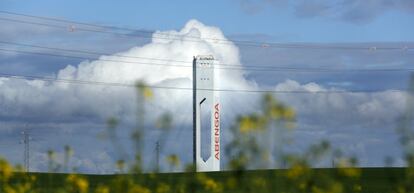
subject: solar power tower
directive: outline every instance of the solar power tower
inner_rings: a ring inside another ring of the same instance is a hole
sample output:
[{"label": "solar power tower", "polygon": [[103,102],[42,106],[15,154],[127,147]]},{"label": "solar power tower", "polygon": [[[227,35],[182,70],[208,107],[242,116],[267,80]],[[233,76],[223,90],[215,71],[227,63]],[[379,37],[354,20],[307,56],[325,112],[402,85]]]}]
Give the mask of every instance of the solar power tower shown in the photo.
[{"label": "solar power tower", "polygon": [[215,85],[215,72],[214,70],[216,61],[215,61],[213,56],[209,55],[201,56],[194,57],[193,64],[193,161],[197,171],[220,171],[220,117],[221,105],[219,102],[219,97],[218,93],[214,91]]}]

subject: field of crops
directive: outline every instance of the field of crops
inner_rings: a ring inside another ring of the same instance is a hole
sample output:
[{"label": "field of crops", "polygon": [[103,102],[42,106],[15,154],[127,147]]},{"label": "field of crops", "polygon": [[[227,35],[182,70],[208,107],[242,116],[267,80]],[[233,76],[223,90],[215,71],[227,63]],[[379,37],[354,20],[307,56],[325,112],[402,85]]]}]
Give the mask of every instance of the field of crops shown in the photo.
[{"label": "field of crops", "polygon": [[[89,184],[89,189],[94,190],[100,185],[113,186],[124,186],[122,179],[131,179],[138,183],[143,185],[148,188],[151,192],[163,192],[159,190],[160,184],[168,184],[170,190],[177,190],[184,184],[192,187],[182,189],[189,190],[193,189],[200,193],[199,187],[203,184],[195,181],[204,179],[208,180],[212,179],[216,182],[220,182],[226,185],[227,188],[222,189],[223,192],[287,192],[296,186],[300,186],[300,184],[295,184],[288,180],[287,175],[288,170],[257,170],[253,171],[241,171],[237,172],[233,171],[201,173],[196,174],[192,173],[180,173],[121,175],[82,175],[78,176],[87,180]],[[351,179],[344,179],[342,183],[346,185],[348,180],[350,184],[359,184],[361,188],[354,192],[373,193],[381,193],[396,192],[397,185],[404,177],[405,168],[361,168],[361,172],[359,178],[349,181]],[[39,192],[58,192],[64,185],[67,181],[68,174],[31,173],[31,175],[36,177],[35,189]],[[311,183],[320,184],[325,182],[327,178],[338,178],[337,169],[313,169],[313,178]],[[232,183],[234,179],[234,188],[229,188],[228,184]],[[263,179],[259,185],[257,179]],[[204,190],[200,192],[206,192],[205,188],[200,188]]]}]

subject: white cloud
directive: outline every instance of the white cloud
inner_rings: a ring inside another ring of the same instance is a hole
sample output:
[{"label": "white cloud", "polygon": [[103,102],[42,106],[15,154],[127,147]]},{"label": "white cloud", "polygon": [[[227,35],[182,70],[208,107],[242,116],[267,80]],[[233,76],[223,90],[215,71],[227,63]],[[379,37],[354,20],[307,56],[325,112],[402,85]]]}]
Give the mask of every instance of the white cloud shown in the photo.
[{"label": "white cloud", "polygon": [[[91,61],[84,61],[77,66],[69,65],[57,72],[57,79],[86,80],[90,81],[111,82],[132,84],[137,80],[143,80],[151,85],[170,85],[178,87],[191,87],[192,69],[172,66],[178,64],[191,66],[193,56],[208,54],[214,55],[220,62],[240,65],[238,48],[231,43],[217,44],[210,40],[202,40],[197,38],[213,37],[219,39],[226,39],[218,28],[206,26],[195,20],[190,20],[181,31],[154,32],[153,37],[175,37],[171,39],[164,39],[154,38],[152,42],[141,47],[134,47],[124,52],[106,56],[101,56],[99,60]],[[2,79],[1,84],[0,103],[4,105],[14,105],[15,109],[3,113],[11,114],[14,110],[16,115],[29,109],[37,109],[52,116],[71,116],[75,112],[85,112],[90,115],[95,114],[105,117],[113,115],[123,115],[133,113],[133,107],[135,91],[129,88],[118,88],[105,86],[75,85],[50,82],[49,83],[33,80],[27,80]],[[188,102],[189,91],[161,91],[157,93],[155,102],[162,106],[165,102],[165,108],[169,108],[173,111],[178,108],[178,104],[182,104]],[[220,71],[216,74],[220,80],[219,87],[224,88],[240,89],[251,88],[250,84],[244,79],[241,71]],[[133,57],[156,58],[179,61],[188,61],[188,63],[179,63],[171,61],[154,61],[138,59]],[[138,64],[141,63],[159,63],[164,66]],[[115,55],[122,55],[133,56],[130,58],[121,58]],[[111,62],[121,60],[127,63]],[[175,104],[169,104],[172,100]],[[175,96],[173,101],[171,96]],[[27,109],[21,111],[18,109]]]},{"label": "white cloud", "polygon": [[326,88],[315,83],[299,84],[298,82],[291,80],[286,80],[286,81],[278,84],[275,88],[276,91],[305,91],[305,93],[278,94],[277,98],[296,108],[300,116],[316,118],[317,117],[325,119],[324,123],[332,123],[338,125],[367,124],[373,124],[377,126],[385,123],[390,124],[395,123],[396,119],[405,111],[406,93],[402,92],[396,92],[391,90],[371,93],[355,93],[351,92],[347,93],[329,93],[329,91],[337,91],[343,89],[330,88]]},{"label": "white cloud", "polygon": [[[153,38],[151,43],[112,55],[101,56],[99,60],[91,61],[84,61],[78,65],[69,65],[55,73],[59,79],[82,80],[131,84],[140,79],[145,80],[148,84],[158,86],[191,87],[192,72],[190,68],[182,68],[171,66],[177,64],[191,66],[192,57],[198,55],[211,54],[222,63],[241,65],[239,49],[232,43],[219,44],[213,40],[197,39],[206,38],[227,39],[218,28],[207,26],[195,20],[191,20],[179,31],[154,32],[153,37],[169,37],[173,39]],[[89,118],[101,121],[111,116],[121,117],[124,122],[135,124],[135,88],[67,84],[34,80],[21,80],[5,78],[0,78],[0,117],[19,119],[23,122],[30,120],[38,122],[58,122],[63,120],[77,123]],[[323,94],[314,92],[338,90],[332,87],[328,88],[315,83],[302,84],[293,80],[287,80],[274,86],[275,91],[304,91],[305,93],[276,94],[277,98],[294,107],[298,113],[298,127],[306,128],[316,132],[320,127],[324,128],[328,125],[339,125],[343,128],[349,126],[363,124],[367,127],[375,127],[384,123],[391,124],[404,109],[404,94],[388,91],[376,93],[339,93]],[[148,107],[147,114],[152,122],[159,113],[167,110],[177,115],[185,111],[191,112],[191,91],[154,89],[155,98]],[[223,119],[228,125],[232,122],[235,115],[257,109],[260,94],[220,92],[223,108]],[[243,71],[230,71],[218,70],[217,75],[219,83],[217,88],[228,89],[260,89],[255,82],[246,80],[243,75]],[[168,60],[187,61],[190,63],[180,63],[169,61],[154,61],[135,58],[121,58],[115,55],[126,55],[135,57],[158,58]],[[108,171],[106,166],[102,170],[87,159],[75,161],[80,165],[88,165],[93,170]],[[130,62],[159,63],[167,66],[154,66],[134,63]],[[109,155],[101,154],[99,159],[108,159]],[[128,63],[110,62],[115,60],[122,60]],[[186,119],[186,124],[191,124],[191,119]],[[229,135],[225,130],[224,136]],[[331,131],[336,128],[332,126]]]}]

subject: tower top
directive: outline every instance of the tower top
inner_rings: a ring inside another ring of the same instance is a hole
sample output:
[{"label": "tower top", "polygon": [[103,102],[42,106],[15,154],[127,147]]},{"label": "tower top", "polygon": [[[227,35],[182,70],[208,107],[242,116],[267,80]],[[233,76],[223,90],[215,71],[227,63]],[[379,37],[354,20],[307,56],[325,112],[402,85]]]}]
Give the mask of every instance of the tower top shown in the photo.
[{"label": "tower top", "polygon": [[214,60],[214,57],[211,55],[197,55],[196,58],[198,60]]}]

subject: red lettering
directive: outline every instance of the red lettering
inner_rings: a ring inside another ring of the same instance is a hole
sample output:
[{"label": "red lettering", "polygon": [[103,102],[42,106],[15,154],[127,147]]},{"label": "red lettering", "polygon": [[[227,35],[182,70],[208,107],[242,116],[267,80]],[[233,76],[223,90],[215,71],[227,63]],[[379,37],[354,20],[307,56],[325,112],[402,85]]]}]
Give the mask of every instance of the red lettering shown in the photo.
[{"label": "red lettering", "polygon": [[214,122],[215,132],[215,157],[218,161],[220,158],[220,125],[219,108],[219,104],[218,102],[215,106],[214,118],[215,118]]}]

